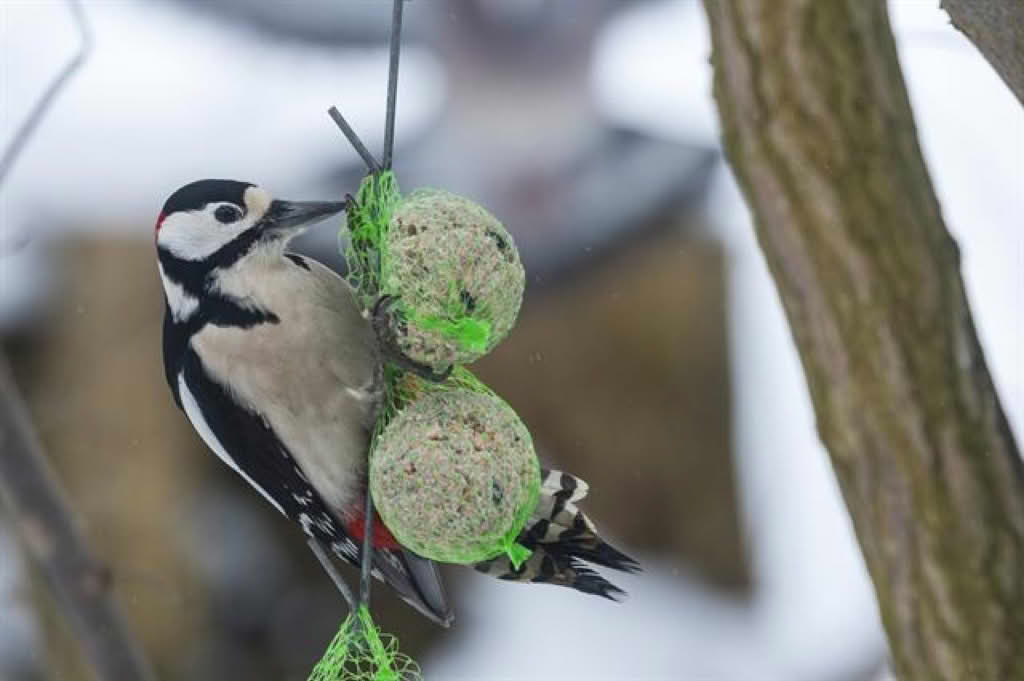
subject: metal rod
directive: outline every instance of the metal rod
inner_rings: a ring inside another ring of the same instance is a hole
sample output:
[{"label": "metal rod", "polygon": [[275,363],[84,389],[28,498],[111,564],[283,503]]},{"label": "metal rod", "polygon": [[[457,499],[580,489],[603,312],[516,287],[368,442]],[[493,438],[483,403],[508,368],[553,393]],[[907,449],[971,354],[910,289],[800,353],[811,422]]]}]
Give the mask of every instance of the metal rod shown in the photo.
[{"label": "metal rod", "polygon": [[310,537],[307,542],[321,564],[347,603],[352,613],[355,613],[357,609],[357,604],[351,590],[338,571],[325,548],[317,539]]},{"label": "metal rod", "polygon": [[390,56],[384,143],[383,160],[383,167],[389,170],[392,166],[395,127],[398,73],[399,69],[400,45],[404,0],[394,0],[390,41]]},{"label": "metal rod", "polygon": [[381,169],[381,165],[379,164],[351,126],[339,111],[336,106],[332,106],[328,111],[329,115],[364,161],[371,172],[377,172]]},{"label": "metal rod", "polygon": [[[390,53],[383,160],[382,169],[390,169],[392,164],[397,94],[397,83],[399,63],[402,16],[404,0],[394,0],[390,41]],[[364,531],[361,564],[359,599],[359,605],[369,607],[370,600],[373,553],[374,507],[369,487],[367,485],[364,514]]]},{"label": "metal rod", "polygon": [[367,483],[366,494],[364,528],[359,596],[359,604],[368,608],[370,603],[371,579],[371,571],[373,560],[373,551],[374,509],[371,494]]}]

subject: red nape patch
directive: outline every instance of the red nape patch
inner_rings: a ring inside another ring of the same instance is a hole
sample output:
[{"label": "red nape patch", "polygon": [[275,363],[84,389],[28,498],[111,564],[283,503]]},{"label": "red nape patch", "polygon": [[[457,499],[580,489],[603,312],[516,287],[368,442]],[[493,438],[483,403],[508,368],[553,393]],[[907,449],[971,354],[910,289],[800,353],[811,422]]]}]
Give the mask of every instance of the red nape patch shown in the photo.
[{"label": "red nape patch", "polygon": [[[402,547],[383,523],[378,514],[375,510],[373,528],[373,548],[392,549],[397,549]],[[362,509],[363,505],[361,501],[359,511],[351,516],[345,524],[346,531],[356,542],[362,542],[364,537],[365,515]]]},{"label": "red nape patch", "polygon": [[154,231],[159,232],[163,222],[168,215],[161,213],[158,217],[156,222]]}]

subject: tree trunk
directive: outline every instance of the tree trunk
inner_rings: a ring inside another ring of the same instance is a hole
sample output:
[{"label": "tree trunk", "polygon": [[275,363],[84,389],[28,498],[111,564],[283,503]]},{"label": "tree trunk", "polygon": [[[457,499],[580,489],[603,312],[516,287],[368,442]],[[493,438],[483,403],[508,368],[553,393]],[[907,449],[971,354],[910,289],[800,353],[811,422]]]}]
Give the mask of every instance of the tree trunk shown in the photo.
[{"label": "tree trunk", "polygon": [[904,680],[999,681],[1024,678],[1024,467],[988,373],[970,314],[960,274],[958,248],[945,227],[921,154],[883,0],[705,0],[712,31],[715,88],[727,154],[754,214],[758,237],[779,291],[801,358],[815,407],[819,433],[830,454],[875,587],[896,674]]},{"label": "tree trunk", "polygon": [[948,12],[955,26],[971,40],[1017,97],[1024,105],[1024,3],[1020,0],[942,0],[941,6]]}]

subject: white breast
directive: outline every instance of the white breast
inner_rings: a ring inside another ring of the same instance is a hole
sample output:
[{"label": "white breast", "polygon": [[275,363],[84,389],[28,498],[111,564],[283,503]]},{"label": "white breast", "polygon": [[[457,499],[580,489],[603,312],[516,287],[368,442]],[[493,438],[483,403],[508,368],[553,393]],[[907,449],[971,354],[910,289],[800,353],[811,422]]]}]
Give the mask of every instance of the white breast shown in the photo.
[{"label": "white breast", "polygon": [[379,375],[373,331],[369,323],[360,313],[350,286],[326,267],[307,259],[309,272],[282,257],[237,266],[219,280],[220,291],[273,312],[281,321],[276,324],[263,324],[248,329],[206,326],[190,341],[214,379],[231,388],[238,400],[262,415],[294,457],[303,472],[329,505],[342,512],[361,497],[371,428],[375,417]]}]

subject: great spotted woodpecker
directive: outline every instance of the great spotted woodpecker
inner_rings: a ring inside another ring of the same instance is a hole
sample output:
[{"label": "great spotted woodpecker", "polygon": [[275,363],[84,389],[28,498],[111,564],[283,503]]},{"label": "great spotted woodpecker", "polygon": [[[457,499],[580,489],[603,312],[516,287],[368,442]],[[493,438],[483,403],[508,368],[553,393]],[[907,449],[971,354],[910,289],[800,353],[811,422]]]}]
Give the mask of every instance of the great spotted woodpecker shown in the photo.
[{"label": "great spotted woodpecker", "polygon": [[[300,526],[308,538],[353,565],[360,562],[369,439],[382,393],[382,349],[373,324],[360,308],[349,284],[327,267],[307,257],[285,252],[289,242],[309,225],[343,211],[344,202],[293,202],[278,200],[257,185],[229,180],[203,180],[182,187],[167,198],[156,224],[157,258],[166,300],[163,346],[166,377],[176,402],[206,445],[278,510]],[[555,583],[612,599],[623,592],[588,567],[585,562],[631,572],[638,569],[638,563],[601,540],[591,522],[574,504],[586,494],[586,484],[569,474],[544,469],[541,502],[519,539],[535,553],[516,570],[504,556],[474,566],[480,571],[506,580]],[[435,563],[404,549],[378,520],[374,525],[373,574],[393,587],[404,600],[433,620],[447,627],[453,618]]]}]

